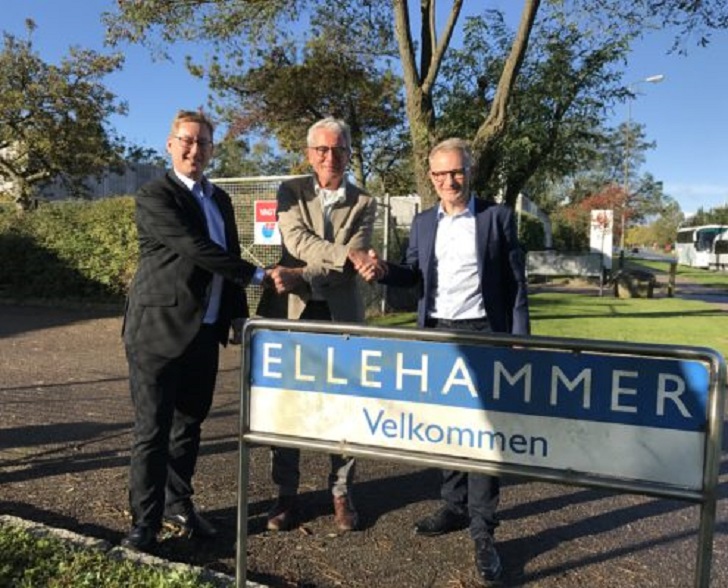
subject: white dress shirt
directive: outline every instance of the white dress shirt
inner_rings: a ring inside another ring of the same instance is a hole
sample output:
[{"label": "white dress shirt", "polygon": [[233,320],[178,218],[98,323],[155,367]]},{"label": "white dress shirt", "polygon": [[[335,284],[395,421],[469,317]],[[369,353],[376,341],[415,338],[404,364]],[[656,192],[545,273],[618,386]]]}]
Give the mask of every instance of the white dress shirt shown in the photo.
[{"label": "white dress shirt", "polygon": [[440,204],[437,214],[437,225],[435,241],[435,285],[431,302],[429,316],[433,318],[455,320],[482,318],[486,316],[481,290],[477,259],[476,221],[474,211],[474,198],[470,197],[467,209],[454,215],[448,215]]}]

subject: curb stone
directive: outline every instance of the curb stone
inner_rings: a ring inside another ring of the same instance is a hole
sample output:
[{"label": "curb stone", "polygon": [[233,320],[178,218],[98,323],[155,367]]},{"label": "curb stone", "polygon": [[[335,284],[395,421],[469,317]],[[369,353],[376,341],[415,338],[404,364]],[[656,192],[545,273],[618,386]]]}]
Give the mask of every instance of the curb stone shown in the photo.
[{"label": "curb stone", "polygon": [[[177,571],[198,573],[201,579],[220,588],[234,588],[237,580],[231,576],[209,569],[178,562],[172,562],[156,556],[137,552],[123,547],[113,545],[105,540],[86,536],[70,531],[27,520],[9,515],[0,515],[0,526],[20,528],[37,537],[53,537],[69,544],[77,548],[101,552],[105,552],[109,558],[116,560],[127,560],[138,564],[163,568]],[[247,581],[246,588],[267,588],[266,585]]]}]

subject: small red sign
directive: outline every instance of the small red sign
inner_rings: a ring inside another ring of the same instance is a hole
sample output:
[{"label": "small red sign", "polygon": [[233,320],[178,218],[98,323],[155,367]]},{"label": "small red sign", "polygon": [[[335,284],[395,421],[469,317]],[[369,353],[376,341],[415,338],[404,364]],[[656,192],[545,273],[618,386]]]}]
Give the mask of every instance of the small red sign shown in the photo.
[{"label": "small red sign", "polygon": [[277,202],[274,200],[269,200],[267,201],[254,201],[255,211],[255,222],[270,223],[276,223],[276,208]]}]

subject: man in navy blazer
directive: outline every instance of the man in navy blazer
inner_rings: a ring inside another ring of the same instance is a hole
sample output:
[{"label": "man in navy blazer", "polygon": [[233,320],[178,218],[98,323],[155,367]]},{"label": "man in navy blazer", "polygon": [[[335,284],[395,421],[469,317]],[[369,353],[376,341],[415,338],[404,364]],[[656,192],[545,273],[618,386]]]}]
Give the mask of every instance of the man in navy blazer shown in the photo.
[{"label": "man in navy blazer", "polygon": [[[475,198],[470,191],[472,168],[470,151],[466,141],[455,138],[443,141],[433,148],[429,156],[430,177],[440,200],[439,204],[417,215],[413,221],[404,262],[400,266],[378,260],[377,271],[363,265],[362,276],[369,281],[377,278],[384,284],[396,286],[415,286],[419,288],[417,325],[421,328],[507,333],[525,335],[530,333],[524,254],[518,240],[513,211],[510,207]],[[487,582],[499,580],[503,568],[493,542],[493,532],[497,525],[496,509],[499,501],[499,479],[488,475],[445,470],[440,493],[444,503],[436,513],[416,522],[415,533],[427,536],[439,535],[468,525],[475,544],[475,557],[479,575]]]},{"label": "man in navy blazer", "polygon": [[232,320],[249,316],[244,285],[262,282],[266,271],[242,260],[233,209],[229,196],[203,176],[213,152],[213,126],[204,113],[180,110],[173,122],[166,146],[174,167],[163,177],[146,184],[136,196],[136,221],[139,243],[139,264],[128,295],[122,333],[128,359],[130,390],[135,413],[129,484],[132,529],[121,545],[139,551],[153,551],[163,518],[197,537],[213,537],[217,530],[196,511],[192,502],[192,480],[200,444],[201,425],[211,406],[218,366],[219,345],[227,343]]}]

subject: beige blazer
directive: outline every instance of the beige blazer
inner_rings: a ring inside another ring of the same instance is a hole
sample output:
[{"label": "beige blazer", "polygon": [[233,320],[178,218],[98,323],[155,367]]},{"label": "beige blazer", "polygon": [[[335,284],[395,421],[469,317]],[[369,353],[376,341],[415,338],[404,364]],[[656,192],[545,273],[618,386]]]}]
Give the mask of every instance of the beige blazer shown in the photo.
[{"label": "beige blazer", "polygon": [[333,206],[331,220],[333,231],[333,243],[324,239],[324,221],[321,203],[315,192],[313,175],[282,182],[277,194],[277,217],[283,243],[283,252],[280,264],[287,267],[304,267],[305,286],[287,295],[278,296],[269,290],[265,291],[258,308],[258,315],[269,317],[299,319],[311,296],[312,286],[327,300],[334,322],[363,322],[365,309],[357,273],[347,261],[348,249],[370,249],[376,210],[376,200],[354,185],[346,183],[346,200]]}]

